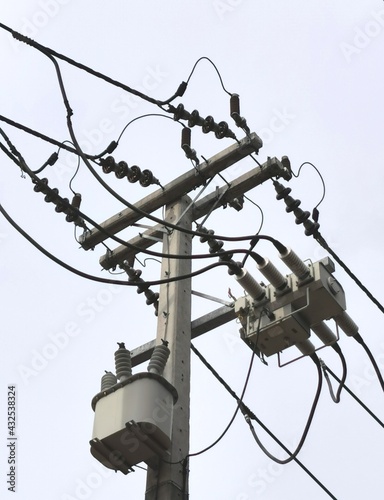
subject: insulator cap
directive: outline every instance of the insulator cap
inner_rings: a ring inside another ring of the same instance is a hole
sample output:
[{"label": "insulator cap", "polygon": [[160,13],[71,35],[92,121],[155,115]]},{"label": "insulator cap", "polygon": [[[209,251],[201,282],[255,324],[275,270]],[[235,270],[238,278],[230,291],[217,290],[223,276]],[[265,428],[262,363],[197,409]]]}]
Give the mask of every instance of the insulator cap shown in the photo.
[{"label": "insulator cap", "polygon": [[134,183],[140,180],[141,176],[141,170],[137,165],[133,165],[130,169],[128,173],[127,178],[130,183]]},{"label": "insulator cap", "polygon": [[240,99],[238,94],[232,94],[230,98],[230,114],[232,117],[233,113],[236,113],[238,115],[240,115]]},{"label": "insulator cap", "polygon": [[108,156],[107,158],[99,160],[102,167],[103,172],[107,174],[112,172],[114,171],[116,167],[116,163],[113,157],[114,156]]},{"label": "insulator cap", "polygon": [[127,176],[129,172],[129,168],[127,162],[123,161],[121,161],[116,165],[115,172],[115,176],[120,179],[121,179]]}]

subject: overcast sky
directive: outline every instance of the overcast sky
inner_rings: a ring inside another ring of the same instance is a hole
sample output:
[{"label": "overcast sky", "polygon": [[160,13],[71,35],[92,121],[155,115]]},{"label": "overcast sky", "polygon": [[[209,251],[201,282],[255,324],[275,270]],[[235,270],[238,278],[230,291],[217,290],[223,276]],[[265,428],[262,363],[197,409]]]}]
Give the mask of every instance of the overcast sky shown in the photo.
[{"label": "overcast sky", "polygon": [[[223,0],[165,1],[38,0],[2,1],[0,22],[38,42],[161,100],[169,97],[188,76],[197,59],[207,55],[218,67],[226,89],[241,96],[241,113],[264,142],[258,160],[288,155],[295,173],[303,162],[312,162],[322,174],[326,188],[325,199],[319,207],[322,234],[336,252],[380,301],[382,297],[383,158],[384,150],[382,136],[383,98],[384,2],[377,0],[363,2],[300,0]],[[1,218],[0,236],[2,295],[0,461],[2,471],[0,489],[9,498],[5,476],[8,466],[6,405],[7,385],[17,384],[17,490],[19,499],[59,500],[116,498],[133,500],[144,498],[146,472],[140,469],[127,476],[104,469],[88,452],[93,423],[92,398],[99,390],[103,370],[114,370],[113,353],[122,340],[131,350],[156,337],[156,317],[135,289],[98,283],[77,277],[46,258]],[[325,384],[315,417],[299,459],[340,500],[381,499],[383,488],[384,433],[382,428],[345,392],[338,406],[332,402]],[[258,447],[240,413],[224,439],[216,447],[190,460],[190,498],[230,500],[321,500],[329,497],[297,464],[275,465]],[[0,114],[61,141],[69,140],[65,110],[51,60],[0,30],[1,81]],[[266,367],[256,359],[244,401],[292,451],[300,439],[316,389],[316,366],[307,358],[280,369],[274,356]],[[82,251],[74,237],[74,228],[33,190],[33,185],[2,152],[0,202],[17,223],[50,252],[79,270],[107,278],[111,275],[100,270],[99,259],[106,249],[100,245],[93,251]],[[115,139],[130,120],[146,113],[157,113],[159,109],[60,61],[78,139],[85,151],[96,155]],[[327,254],[285,211],[284,203],[276,200],[271,181],[251,191],[242,211],[216,209],[204,226],[230,236],[256,233],[261,223],[260,205],[265,221],[260,233],[273,236],[294,249],[304,259],[318,260]],[[134,122],[125,132],[114,157],[150,169],[163,185],[192,167],[180,147],[180,125],[154,116]],[[192,353],[191,404],[191,453],[197,452],[212,443],[226,427],[237,405]],[[196,346],[238,394],[242,390],[252,352],[239,338],[239,325],[234,321],[195,340]],[[224,92],[214,69],[205,59],[198,64],[184,97],[175,101],[237,128],[229,115],[229,96]],[[360,327],[360,331],[384,371],[384,316],[337,264],[335,276],[345,289],[348,313]],[[348,363],[348,385],[380,419],[384,419],[384,397],[367,357],[358,343],[341,333],[340,344]],[[124,208],[81,167],[71,186],[83,196],[82,210],[100,223]],[[57,148],[5,124],[0,123],[32,169],[38,169]],[[303,209],[311,211],[324,194],[321,179],[315,170],[306,165],[299,178],[288,183]],[[193,289],[227,301],[229,287],[237,298],[244,292],[222,267],[193,281]],[[62,151],[58,163],[44,173],[63,196],[70,197],[69,182],[77,167],[73,156]],[[220,141],[193,128],[192,145],[198,154],[208,158],[233,143],[228,139]],[[111,186],[133,203],[154,191],[155,187],[143,188],[110,178]],[[222,173],[228,182],[256,166],[249,157]],[[158,279],[160,270],[159,262],[139,256],[144,279]],[[220,306],[214,302],[192,297],[193,319]],[[321,350],[321,357],[340,376],[342,367],[331,348]],[[272,246],[264,242],[258,251],[273,260],[283,273],[287,272]],[[260,431],[267,448],[282,459],[286,455]],[[246,266],[258,281],[263,279],[251,261]],[[208,247],[196,242],[194,252],[206,252]],[[130,238],[139,231],[135,229],[122,234]],[[224,181],[214,179],[211,190]]]}]

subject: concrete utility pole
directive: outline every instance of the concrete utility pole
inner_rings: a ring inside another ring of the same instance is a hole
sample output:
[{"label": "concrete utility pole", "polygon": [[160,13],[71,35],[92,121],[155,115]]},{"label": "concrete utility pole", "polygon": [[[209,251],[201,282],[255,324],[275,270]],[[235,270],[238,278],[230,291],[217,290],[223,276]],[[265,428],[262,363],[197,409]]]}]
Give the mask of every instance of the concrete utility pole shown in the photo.
[{"label": "concrete utility pole", "polygon": [[[180,280],[160,286],[157,335],[156,339],[132,351],[132,366],[137,365],[149,359],[155,346],[161,344],[162,339],[169,342],[170,356],[163,375],[178,391],[178,400],[173,410],[170,454],[165,460],[160,460],[158,469],[148,468],[145,500],[186,500],[188,496],[188,465],[185,461],[189,451],[190,368],[190,339],[207,332],[235,318],[233,307],[225,306],[191,322],[191,279]],[[193,203],[185,194],[200,186],[205,186],[216,174],[260,148],[262,144],[257,135],[253,133],[236,144],[233,145],[166,185],[163,190],[158,190],[140,201],[134,206],[147,213],[151,213],[161,207],[166,205],[166,220],[182,228],[190,229],[194,221],[208,214],[213,210],[229,203],[235,198],[267,180],[273,177],[282,177],[289,180],[292,175],[277,158],[269,158],[264,164],[253,169],[231,182],[228,186],[221,188]],[[168,259],[166,254],[183,254],[190,257],[192,253],[192,236],[181,231],[164,229],[160,223],[134,239],[128,243],[136,245],[135,251],[123,245],[101,257],[100,262],[105,269],[109,269],[126,259],[131,262],[137,253],[148,248],[161,238],[163,242],[162,279],[190,274],[191,268],[191,259]],[[108,232],[115,234],[144,217],[134,210],[126,209],[101,224]],[[82,246],[86,249],[90,249],[107,238],[104,233],[95,229],[85,234],[82,239]]]},{"label": "concrete utility pole", "polygon": [[[160,345],[162,340],[169,342],[170,356],[163,375],[176,389],[178,393],[178,400],[173,409],[172,421],[171,446],[169,462],[180,462],[172,465],[163,460],[159,460],[159,470],[148,469],[147,482],[146,500],[175,500],[185,498],[184,492],[188,491],[188,482],[187,471],[182,462],[189,452],[189,404],[190,382],[190,352],[191,330],[191,278],[161,285],[160,290],[156,344]],[[163,239],[163,254],[173,254],[190,256],[192,247],[192,236],[179,231],[174,231],[170,234],[165,233]],[[188,207],[188,199],[184,198],[168,206],[166,210],[166,221],[176,224],[186,209],[187,211],[178,223],[181,228],[192,229],[191,211]],[[162,262],[161,279],[170,278],[189,274],[191,270],[191,259],[180,260],[163,258]]]}]

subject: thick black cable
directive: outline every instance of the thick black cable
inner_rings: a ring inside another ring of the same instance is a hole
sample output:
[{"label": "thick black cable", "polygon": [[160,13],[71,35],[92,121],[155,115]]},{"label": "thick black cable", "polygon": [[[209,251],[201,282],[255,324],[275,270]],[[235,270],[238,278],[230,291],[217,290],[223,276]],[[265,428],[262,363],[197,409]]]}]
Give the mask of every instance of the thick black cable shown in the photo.
[{"label": "thick black cable", "polygon": [[[264,430],[287,454],[292,455],[290,451],[270,430],[240,399],[237,395],[206,359],[197,349],[191,342],[191,347],[192,351],[196,354],[203,363],[211,372],[215,377],[224,387],[235,400],[240,403],[239,407],[243,413],[249,415],[249,417],[257,422]],[[297,457],[294,457],[294,461],[333,499],[337,500],[336,498],[320,481]]]},{"label": "thick black cable", "polygon": [[237,402],[237,406],[235,411],[230,421],[222,433],[215,441],[205,448],[198,452],[190,453],[186,457],[194,457],[202,454],[214,447],[226,434],[232,425],[241,407],[241,404],[244,397],[249,380],[252,369],[255,356],[255,351],[253,351],[252,354],[246,378],[240,398],[238,398]]},{"label": "thick black cable", "polygon": [[333,389],[324,361],[321,358],[320,361],[323,371],[324,376],[328,386],[331,398],[335,403],[339,403],[340,401],[341,392],[345,384],[346,379],[347,375],[347,366],[345,358],[339,345],[334,343],[332,346],[339,356],[342,366],[342,377],[335,396]]},{"label": "thick black cable", "polygon": [[350,269],[332,249],[328,244],[322,235],[318,232],[319,233],[314,234],[314,238],[336,261],[344,270],[348,275],[380,310],[384,314],[384,307],[373,295],[357,277]]},{"label": "thick black cable", "polygon": [[38,43],[30,38],[19,33],[0,22],[0,27],[12,34],[13,37],[19,41],[23,42],[41,52],[47,56],[53,56],[66,62],[88,73],[128,92],[142,99],[155,105],[160,106],[167,104],[177,97],[182,96],[185,90],[184,86],[182,83],[173,96],[163,101],[155,99],[108,76],[70,58]]},{"label": "thick black cable", "polygon": [[116,285],[133,286],[141,286],[144,284],[150,286],[159,285],[191,278],[202,274],[212,269],[224,265],[228,264],[224,262],[216,262],[197,271],[195,271],[186,275],[177,276],[161,280],[155,280],[142,282],[113,280],[90,275],[79,270],[62,261],[48,251],[37,242],[12,219],[0,203],[0,212],[11,225],[28,241],[43,254],[62,267],[71,272],[83,278],[103,283]]},{"label": "thick black cable", "polygon": [[382,389],[384,392],[384,380],[377,363],[371,351],[367,345],[364,341],[360,334],[357,334],[352,337],[363,347],[363,348],[368,356],[374,369]]},{"label": "thick black cable", "polygon": [[[344,383],[343,385],[346,392],[354,399],[383,429],[384,427],[384,422],[383,422],[364,404],[361,399],[359,399],[349,387]],[[324,364],[324,366],[327,371],[338,383],[341,383],[341,381],[337,376],[328,366]]]},{"label": "thick black cable", "polygon": [[250,416],[245,417],[248,424],[250,428],[252,434],[256,442],[263,452],[272,460],[279,464],[284,465],[294,460],[300,451],[305,441],[309,431],[315,412],[319,399],[322,387],[322,370],[321,366],[320,361],[315,353],[310,355],[311,359],[315,362],[317,368],[318,374],[318,384],[317,388],[308,419],[301,438],[298,445],[296,449],[288,458],[283,460],[279,459],[269,452],[261,442],[252,424]]}]

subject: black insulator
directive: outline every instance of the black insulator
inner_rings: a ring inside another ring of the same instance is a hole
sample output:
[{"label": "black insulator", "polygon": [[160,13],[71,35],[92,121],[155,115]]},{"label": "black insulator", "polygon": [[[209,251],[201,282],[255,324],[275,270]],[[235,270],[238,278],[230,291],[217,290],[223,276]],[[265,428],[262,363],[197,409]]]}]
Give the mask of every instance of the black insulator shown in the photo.
[{"label": "black insulator", "polygon": [[44,199],[45,201],[49,203],[49,202],[53,202],[57,199],[59,191],[57,188],[52,188],[54,189],[50,189],[50,190],[46,195]]},{"label": "black insulator", "polygon": [[61,199],[57,202],[55,207],[55,211],[59,213],[67,211],[70,205],[68,198],[64,198],[62,199]]},{"label": "black insulator", "polygon": [[179,121],[180,119],[184,119],[186,120],[190,118],[191,114],[185,110],[184,105],[180,103],[177,107],[174,112],[174,119],[175,121]]},{"label": "black insulator", "polygon": [[141,186],[146,187],[147,187],[152,184],[159,184],[159,182],[154,176],[151,170],[146,169],[142,171],[141,176],[139,181]]},{"label": "black insulator", "polygon": [[235,134],[230,130],[227,122],[223,121],[221,121],[217,126],[215,133],[216,138],[221,139],[226,137],[235,138]]},{"label": "black insulator", "polygon": [[157,292],[153,292],[153,291],[149,289],[145,291],[145,295],[147,299],[146,302],[147,305],[151,305],[158,301],[159,297],[159,293]]},{"label": "black insulator", "polygon": [[53,166],[56,162],[58,160],[59,156],[57,152],[54,152],[49,158],[46,163],[47,163],[47,165]]},{"label": "black insulator", "polygon": [[300,200],[292,198],[291,196],[286,196],[284,199],[286,206],[286,212],[288,213],[292,212],[298,208],[300,206],[301,202]]},{"label": "black insulator", "polygon": [[214,234],[214,231],[212,230],[207,230],[207,229],[203,227],[199,227],[198,230],[201,233],[205,233],[208,235],[206,236],[201,236],[200,238],[200,242],[204,243],[208,241]]},{"label": "black insulator", "polygon": [[296,218],[295,220],[296,224],[300,224],[305,222],[305,221],[309,219],[310,215],[311,214],[307,211],[303,211],[302,209],[296,209],[294,212]]},{"label": "black insulator", "polygon": [[140,180],[141,176],[141,170],[138,166],[134,165],[129,169],[129,171],[127,177],[127,178],[130,183],[134,183]]},{"label": "black insulator", "polygon": [[48,179],[46,178],[44,178],[35,182],[34,191],[37,192],[43,192],[44,194],[48,193],[50,189],[48,186]]},{"label": "black insulator", "polygon": [[231,275],[238,275],[241,273],[242,265],[240,262],[235,262],[232,260],[231,259],[228,263],[228,274]]},{"label": "black insulator", "polygon": [[193,110],[188,121],[188,126],[191,127],[195,126],[196,125],[203,125],[204,121],[205,120],[201,117],[200,116],[198,110]]},{"label": "black insulator", "polygon": [[273,182],[276,192],[277,192],[276,199],[279,200],[283,199],[288,196],[291,191],[291,188],[288,188],[276,181]]},{"label": "black insulator", "polygon": [[81,204],[82,197],[80,193],[77,193],[73,196],[71,204],[73,208],[79,209]]},{"label": "black insulator", "polygon": [[215,124],[214,118],[210,115],[208,115],[205,119],[202,125],[202,132],[206,134],[210,132],[215,130],[217,127],[216,122]]},{"label": "black insulator", "polygon": [[187,127],[183,127],[182,129],[181,140],[181,147],[184,151],[185,146],[190,147],[191,143],[191,129]]},{"label": "black insulator", "polygon": [[239,95],[237,94],[232,94],[230,98],[230,114],[232,117],[233,113],[236,113],[238,115],[240,115],[240,104]]},{"label": "black insulator", "polygon": [[320,226],[320,224],[316,222],[314,222],[310,220],[306,220],[304,223],[305,230],[305,234],[306,236],[310,236],[315,234],[317,233]]},{"label": "black insulator", "polygon": [[116,167],[116,163],[113,157],[112,156],[108,156],[107,158],[99,160],[102,167],[103,172],[107,174],[112,172],[114,171]]},{"label": "black insulator", "polygon": [[222,248],[224,244],[223,241],[214,239],[209,239],[208,242],[209,247],[210,247],[209,251],[211,254],[219,252]]},{"label": "black insulator", "polygon": [[129,169],[128,165],[125,161],[121,161],[116,165],[115,172],[115,176],[120,179],[121,179],[127,176],[129,172]]}]

